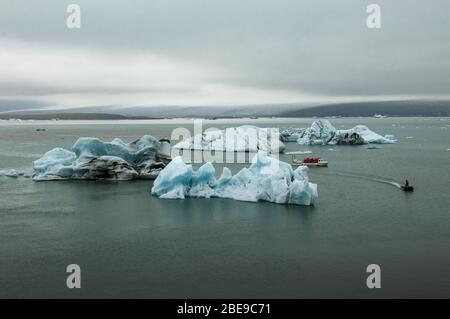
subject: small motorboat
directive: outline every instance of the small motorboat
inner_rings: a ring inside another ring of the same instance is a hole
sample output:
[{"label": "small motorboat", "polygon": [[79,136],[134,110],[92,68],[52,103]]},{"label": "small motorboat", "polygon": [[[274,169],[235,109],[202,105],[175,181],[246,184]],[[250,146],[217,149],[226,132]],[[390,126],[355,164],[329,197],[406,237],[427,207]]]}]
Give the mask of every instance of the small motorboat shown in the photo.
[{"label": "small motorboat", "polygon": [[414,187],[409,185],[401,185],[401,189],[406,192],[412,192],[414,191]]},{"label": "small motorboat", "polygon": [[412,192],[414,191],[414,187],[410,185],[408,179],[406,179],[404,184],[402,186],[401,184],[401,189],[406,192]]},{"label": "small motorboat", "polygon": [[320,158],[306,158],[302,160],[297,159],[293,159],[293,161],[292,161],[294,165],[301,165],[309,167],[327,167],[329,163],[327,161]]}]

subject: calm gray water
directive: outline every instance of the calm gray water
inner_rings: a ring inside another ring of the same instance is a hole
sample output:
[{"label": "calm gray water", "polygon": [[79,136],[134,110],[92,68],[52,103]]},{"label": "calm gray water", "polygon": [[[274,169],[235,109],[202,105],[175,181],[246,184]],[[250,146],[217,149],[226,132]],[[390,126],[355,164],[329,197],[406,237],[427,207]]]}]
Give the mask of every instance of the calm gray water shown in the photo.
[{"label": "calm gray water", "polygon": [[[302,147],[294,143],[287,143],[289,150],[309,149],[330,161],[330,168],[311,170],[310,179],[319,185],[319,199],[314,207],[286,206],[267,203],[250,203],[221,199],[161,200],[150,196],[151,181],[114,182],[92,181],[34,182],[30,179],[0,177],[0,297],[173,297],[182,298],[219,297],[290,298],[313,297],[450,297],[450,119],[407,118],[367,119],[332,119],[337,128],[365,124],[378,133],[396,135],[400,142],[371,151],[365,146]],[[53,147],[69,148],[81,136],[95,136],[108,141],[117,136],[130,141],[148,133],[159,138],[168,137],[176,126],[193,127],[190,121],[124,122],[34,122],[20,123],[0,122],[0,170],[11,168],[31,171],[31,162]],[[223,128],[244,124],[285,128],[310,126],[311,119],[261,120],[209,121],[206,125]],[[382,269],[382,288],[377,290],[366,289],[366,265],[378,263]],[[82,270],[82,288],[77,290],[66,289],[66,265],[79,264]],[[413,194],[403,193],[387,181],[402,181],[407,177],[416,188]],[[243,165],[227,164],[236,173]],[[37,132],[35,128],[46,128],[46,132]],[[221,173],[222,165],[216,165],[216,171]]]}]

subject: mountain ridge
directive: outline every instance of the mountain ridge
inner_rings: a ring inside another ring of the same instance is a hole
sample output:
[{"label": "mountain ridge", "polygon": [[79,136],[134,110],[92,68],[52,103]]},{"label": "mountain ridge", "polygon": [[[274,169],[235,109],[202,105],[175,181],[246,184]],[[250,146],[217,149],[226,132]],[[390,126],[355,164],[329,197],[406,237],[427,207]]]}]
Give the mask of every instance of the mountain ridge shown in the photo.
[{"label": "mountain ridge", "polygon": [[104,120],[147,119],[180,118],[232,118],[255,117],[279,117],[284,118],[307,117],[371,117],[377,114],[393,117],[415,117],[419,116],[430,117],[450,117],[450,100],[402,100],[400,101],[375,101],[309,105],[300,103],[284,104],[272,104],[248,106],[208,107],[201,106],[183,107],[125,107],[121,108],[104,106],[47,111],[43,110],[19,110],[15,112],[6,112],[0,113],[0,119],[9,119],[13,118],[43,120],[58,118],[64,120]]}]

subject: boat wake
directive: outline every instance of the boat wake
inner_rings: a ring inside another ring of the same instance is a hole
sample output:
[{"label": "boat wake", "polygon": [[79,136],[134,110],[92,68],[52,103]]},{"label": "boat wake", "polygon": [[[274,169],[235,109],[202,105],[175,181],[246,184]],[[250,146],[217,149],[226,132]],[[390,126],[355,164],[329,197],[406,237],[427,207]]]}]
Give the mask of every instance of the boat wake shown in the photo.
[{"label": "boat wake", "polygon": [[317,173],[318,175],[337,176],[360,179],[386,184],[393,186],[399,189],[401,189],[401,184],[393,180],[390,180],[386,178],[368,175],[354,173],[350,173],[341,171],[340,172],[326,173]]}]

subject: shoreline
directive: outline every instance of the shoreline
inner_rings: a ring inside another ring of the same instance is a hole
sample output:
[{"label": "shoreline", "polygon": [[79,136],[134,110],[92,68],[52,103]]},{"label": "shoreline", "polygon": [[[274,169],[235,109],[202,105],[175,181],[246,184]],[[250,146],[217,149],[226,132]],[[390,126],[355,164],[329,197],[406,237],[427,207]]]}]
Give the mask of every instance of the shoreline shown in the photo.
[{"label": "shoreline", "polygon": [[0,124],[68,124],[90,124],[94,123],[99,124],[150,124],[155,123],[168,124],[189,123],[193,121],[205,121],[213,123],[229,123],[245,121],[254,122],[277,121],[281,121],[290,122],[320,119],[342,120],[361,119],[377,121],[384,121],[404,119],[443,120],[450,120],[450,116],[396,116],[380,118],[359,116],[351,117],[327,116],[325,117],[260,117],[256,118],[244,117],[232,117],[214,118],[214,119],[206,117],[184,117],[162,118],[134,118],[112,119],[22,119],[16,118],[4,119],[0,118]]}]

